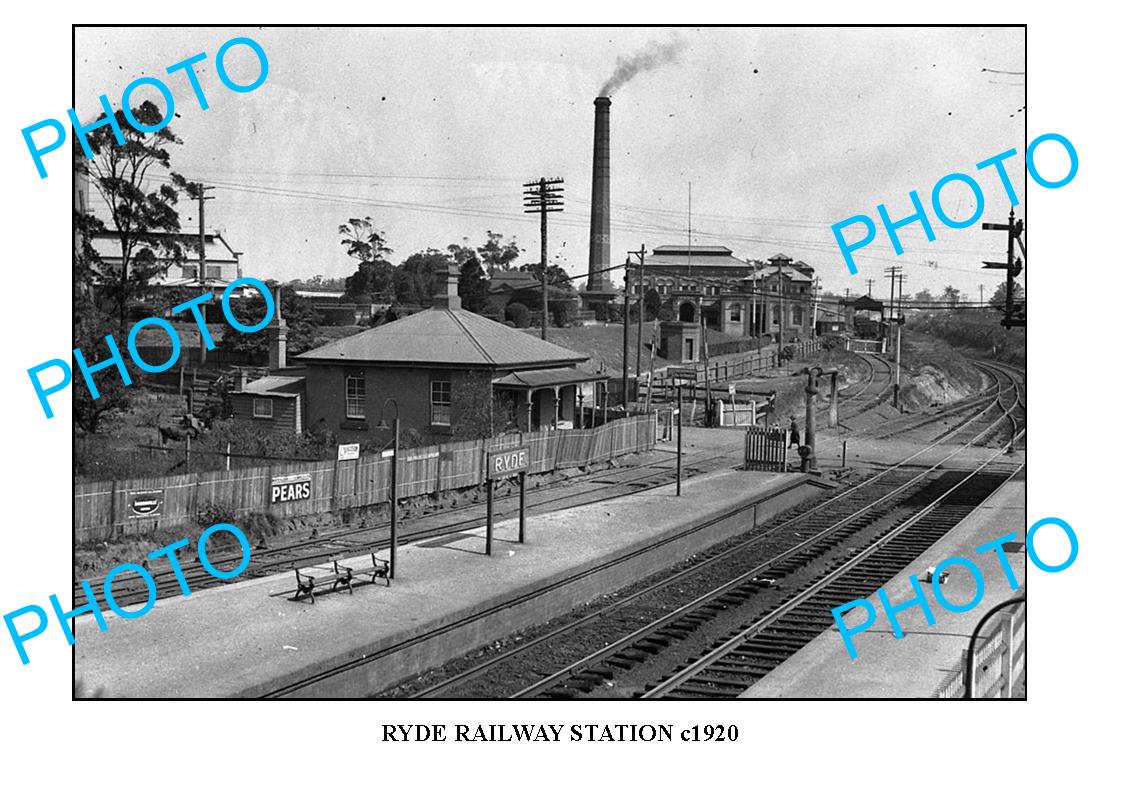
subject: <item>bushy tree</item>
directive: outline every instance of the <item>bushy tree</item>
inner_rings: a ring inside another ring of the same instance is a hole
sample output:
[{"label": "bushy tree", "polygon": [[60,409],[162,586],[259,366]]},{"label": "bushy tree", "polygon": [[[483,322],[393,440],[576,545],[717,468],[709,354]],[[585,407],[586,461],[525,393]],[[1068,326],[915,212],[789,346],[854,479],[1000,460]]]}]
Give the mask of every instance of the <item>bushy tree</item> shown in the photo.
[{"label": "bushy tree", "polygon": [[527,328],[530,324],[530,312],[527,306],[518,302],[512,302],[506,306],[506,319],[512,323],[518,328]]},{"label": "bushy tree", "polygon": [[[995,291],[990,300],[989,304],[996,308],[1004,310],[1006,305],[1007,289],[1006,283],[1003,281]],[[1013,282],[1014,287],[1013,302],[1016,305],[1024,300],[1025,290],[1018,282]]]},{"label": "bushy tree", "polygon": [[448,253],[435,249],[429,249],[411,255],[394,271],[394,289],[395,301],[400,304],[430,306],[437,290],[444,291],[444,285],[437,286],[436,272],[442,267],[447,267],[452,263]]},{"label": "bushy tree", "polygon": [[[99,396],[96,400],[92,398],[80,373],[75,372],[71,387],[74,424],[88,434],[96,433],[101,422],[108,414],[128,410],[131,398],[137,388],[125,386],[115,367],[93,375]],[[99,307],[93,299],[87,296],[76,298],[74,305],[74,347],[79,348],[88,364],[110,359],[111,353],[105,343],[105,336],[114,330],[116,319]],[[139,379],[140,374],[125,355],[125,364],[134,383]],[[121,336],[114,334],[115,340],[122,340]]]},{"label": "bushy tree", "polygon": [[353,218],[338,228],[342,245],[346,248],[347,254],[360,262],[355,272],[344,280],[344,290],[346,297],[361,302],[369,302],[374,298],[389,300],[393,294],[394,280],[394,267],[384,258],[394,252],[386,244],[384,233],[376,229],[370,216],[359,219]]},{"label": "bushy tree", "polygon": [[[316,334],[320,325],[319,313],[311,302],[298,296],[295,289],[290,285],[281,286],[282,314],[287,326],[286,351],[289,356],[305,352],[313,347]],[[249,333],[226,333],[216,347],[217,350],[244,353],[264,361],[268,358],[268,327],[257,332]],[[258,323],[265,315],[266,310],[264,298],[255,291],[251,291],[248,298],[231,302],[231,310],[241,323],[251,325]],[[276,286],[269,281],[268,286],[272,289]]]},{"label": "bushy tree", "polygon": [[[92,243],[92,235],[105,227],[95,216],[74,212],[75,244],[73,254],[73,294],[72,298],[74,347],[81,349],[87,362],[103,361],[111,355],[103,338],[113,332],[115,340],[124,340],[118,320],[104,310],[97,304],[93,289],[103,265]],[[102,419],[115,411],[126,411],[129,407],[131,394],[114,370],[101,378],[94,376],[100,395],[97,401],[93,399],[80,375],[71,383],[73,424],[88,434],[95,434]]]},{"label": "bushy tree", "polygon": [[472,312],[483,313],[487,305],[489,296],[489,281],[478,256],[477,250],[465,245],[453,244],[447,247],[449,253],[459,267],[458,291],[463,307]]},{"label": "bushy tree", "polygon": [[452,440],[463,440],[484,439],[506,431],[513,417],[513,409],[509,402],[496,396],[489,373],[473,371],[466,374],[465,380],[452,392],[452,415],[454,419],[452,429]]},{"label": "bushy tree", "polygon": [[519,257],[521,251],[514,237],[507,243],[502,242],[504,236],[488,229],[487,234],[488,239],[486,243],[476,249],[481,262],[486,269],[489,276],[493,275],[494,271],[508,268],[513,261]]},{"label": "bushy tree", "polygon": [[[75,165],[80,177],[88,178],[90,185],[104,201],[109,218],[104,227],[116,239],[117,264],[97,263],[96,281],[105,288],[119,327],[124,327],[131,307],[142,296],[151,280],[165,272],[170,265],[182,261],[185,255],[179,238],[180,224],[176,206],[180,191],[192,192],[196,188],[179,174],[171,173],[171,180],[152,191],[151,178],[170,167],[170,146],[183,143],[167,125],[155,133],[142,132],[133,127],[122,109],[113,116],[126,142],[121,146],[109,124],[94,129],[86,137],[94,158],[86,159],[75,136]],[[163,114],[154,103],[146,101],[131,111],[138,125],[153,128],[163,122]],[[104,112],[97,120],[107,118]]]},{"label": "bushy tree", "polygon": [[953,286],[949,285],[944,288],[939,301],[953,306],[958,304],[961,298],[961,292]]}]

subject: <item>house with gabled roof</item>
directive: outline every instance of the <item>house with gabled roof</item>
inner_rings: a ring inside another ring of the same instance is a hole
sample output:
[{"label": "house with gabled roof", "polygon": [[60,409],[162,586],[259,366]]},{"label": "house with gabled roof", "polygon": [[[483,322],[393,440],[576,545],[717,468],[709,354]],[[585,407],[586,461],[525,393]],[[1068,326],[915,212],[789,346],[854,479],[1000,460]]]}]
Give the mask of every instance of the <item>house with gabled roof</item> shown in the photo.
[{"label": "house with gabled roof", "polygon": [[[309,431],[328,431],[345,443],[379,435],[379,423],[392,421],[397,411],[403,430],[430,442],[516,430],[583,426],[594,407],[606,404],[608,375],[581,368],[589,357],[463,309],[457,294],[458,267],[450,264],[437,272],[438,289],[430,308],[317,348],[294,357],[305,367],[306,414]],[[479,433],[480,417],[488,418],[489,428]]]}]

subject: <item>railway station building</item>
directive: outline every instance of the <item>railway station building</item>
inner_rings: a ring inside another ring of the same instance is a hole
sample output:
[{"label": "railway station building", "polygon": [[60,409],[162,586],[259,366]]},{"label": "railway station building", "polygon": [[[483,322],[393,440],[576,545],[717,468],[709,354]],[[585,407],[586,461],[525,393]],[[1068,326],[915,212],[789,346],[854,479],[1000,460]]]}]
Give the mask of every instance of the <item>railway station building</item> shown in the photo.
[{"label": "railway station building", "polygon": [[411,432],[413,439],[432,444],[450,440],[494,435],[506,431],[531,431],[546,428],[583,427],[598,417],[594,407],[605,406],[609,376],[580,367],[588,357],[463,309],[457,291],[458,267],[451,265],[437,272],[438,290],[431,308],[325,345],[295,357],[304,367],[307,428],[312,431],[329,431],[342,442],[361,441],[381,433],[382,424],[392,422],[396,406],[403,434]]}]

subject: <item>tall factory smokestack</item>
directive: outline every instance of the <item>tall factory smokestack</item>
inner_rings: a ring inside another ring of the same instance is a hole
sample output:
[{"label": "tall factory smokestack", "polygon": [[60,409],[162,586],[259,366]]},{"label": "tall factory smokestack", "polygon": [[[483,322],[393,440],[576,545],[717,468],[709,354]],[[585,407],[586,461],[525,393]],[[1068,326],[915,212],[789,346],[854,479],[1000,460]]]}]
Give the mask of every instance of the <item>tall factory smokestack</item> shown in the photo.
[{"label": "tall factory smokestack", "polygon": [[612,293],[611,275],[606,271],[610,266],[611,253],[610,214],[610,144],[609,119],[611,100],[606,96],[600,96],[594,100],[595,110],[592,175],[592,185],[589,254],[589,270],[586,288],[587,293]]}]

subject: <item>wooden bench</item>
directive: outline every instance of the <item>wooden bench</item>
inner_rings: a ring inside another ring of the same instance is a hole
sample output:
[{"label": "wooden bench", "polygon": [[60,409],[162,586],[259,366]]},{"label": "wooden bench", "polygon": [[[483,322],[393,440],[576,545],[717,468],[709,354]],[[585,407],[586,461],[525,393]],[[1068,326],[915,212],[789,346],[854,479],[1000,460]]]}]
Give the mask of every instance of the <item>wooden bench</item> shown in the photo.
[{"label": "wooden bench", "polygon": [[[300,600],[307,595],[314,605],[317,591],[321,594],[335,591],[341,586],[346,586],[349,593],[353,594],[353,581],[357,577],[370,575],[372,585],[380,578],[384,579],[388,588],[390,586],[389,569],[389,561],[381,559],[371,552],[371,565],[358,567],[343,565],[338,560],[332,561],[330,567],[326,564],[305,567],[303,572],[299,567],[294,569],[297,582],[296,592],[291,599]],[[331,581],[330,590],[326,584]]]}]

